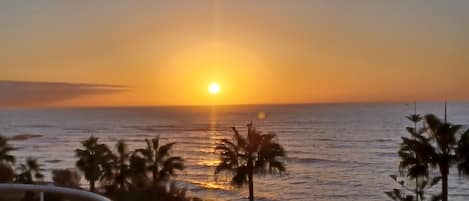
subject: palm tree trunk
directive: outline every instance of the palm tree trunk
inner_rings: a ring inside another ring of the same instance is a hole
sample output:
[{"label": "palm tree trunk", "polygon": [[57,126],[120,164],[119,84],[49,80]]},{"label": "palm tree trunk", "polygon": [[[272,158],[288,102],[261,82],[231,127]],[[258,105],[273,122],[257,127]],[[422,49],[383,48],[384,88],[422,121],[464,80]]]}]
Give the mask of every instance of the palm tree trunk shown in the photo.
[{"label": "palm tree trunk", "polygon": [[254,189],[253,174],[252,169],[249,173],[248,177],[249,187],[249,201],[254,201]]},{"label": "palm tree trunk", "polygon": [[156,163],[154,168],[153,166],[152,177],[153,175],[153,183],[155,187],[157,185],[159,181],[158,174],[158,166]]},{"label": "palm tree trunk", "polygon": [[[416,201],[419,201],[419,190],[418,175],[415,180],[416,184],[415,185]],[[414,125],[414,132],[417,133],[417,123],[415,120]],[[415,153],[415,158],[417,159],[417,163],[419,161],[418,154],[415,152],[413,153]],[[416,103],[414,106],[415,110],[414,114],[417,115],[416,112]],[[414,152],[416,149],[414,146],[414,148]],[[415,140],[415,137],[414,138]]]},{"label": "palm tree trunk", "polygon": [[248,176],[249,192],[249,201],[254,201],[254,186],[253,177],[254,167],[253,163],[254,163],[252,159],[250,160],[249,160],[247,165],[248,169]]},{"label": "palm tree trunk", "polygon": [[442,178],[442,201],[448,201],[448,175],[444,175]]},{"label": "palm tree trunk", "polygon": [[153,170],[152,174],[153,178],[153,184],[156,185],[157,183],[157,179],[158,181],[157,176],[157,171]]},{"label": "palm tree trunk", "polygon": [[95,191],[95,181],[94,180],[90,180],[90,191],[93,192]]},{"label": "palm tree trunk", "polygon": [[449,169],[448,165],[440,165],[440,171],[442,178],[442,201],[448,201],[448,179]]}]

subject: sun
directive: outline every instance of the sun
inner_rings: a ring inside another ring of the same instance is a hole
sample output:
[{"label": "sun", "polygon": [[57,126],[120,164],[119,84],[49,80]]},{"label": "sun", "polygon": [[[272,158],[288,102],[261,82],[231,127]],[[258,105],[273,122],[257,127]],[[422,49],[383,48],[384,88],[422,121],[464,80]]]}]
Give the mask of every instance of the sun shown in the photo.
[{"label": "sun", "polygon": [[220,86],[219,84],[214,82],[215,83],[211,83],[208,87],[208,90],[210,94],[215,95],[219,93],[220,91]]}]

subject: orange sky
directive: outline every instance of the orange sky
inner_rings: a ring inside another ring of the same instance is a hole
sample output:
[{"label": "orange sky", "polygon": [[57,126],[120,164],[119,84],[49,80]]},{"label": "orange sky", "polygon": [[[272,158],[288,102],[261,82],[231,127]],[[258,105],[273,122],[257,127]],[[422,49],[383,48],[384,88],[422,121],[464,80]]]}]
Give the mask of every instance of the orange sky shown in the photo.
[{"label": "orange sky", "polygon": [[[257,0],[253,1],[230,1],[226,0],[186,1],[131,3],[122,0],[111,4],[103,2],[0,2],[0,80],[73,83],[108,84],[123,86],[124,90],[116,90],[111,93],[82,93],[48,102],[40,102],[40,106],[85,106],[150,105],[184,105],[339,102],[411,101],[469,100],[469,93],[465,93],[469,86],[469,44],[467,20],[469,16],[466,11],[469,5],[468,1],[377,1],[367,0],[350,2]],[[219,82],[223,91],[216,96],[209,95],[206,88],[210,82]],[[55,95],[46,90],[40,96]],[[11,89],[3,91],[13,91],[10,84],[3,87]]]}]

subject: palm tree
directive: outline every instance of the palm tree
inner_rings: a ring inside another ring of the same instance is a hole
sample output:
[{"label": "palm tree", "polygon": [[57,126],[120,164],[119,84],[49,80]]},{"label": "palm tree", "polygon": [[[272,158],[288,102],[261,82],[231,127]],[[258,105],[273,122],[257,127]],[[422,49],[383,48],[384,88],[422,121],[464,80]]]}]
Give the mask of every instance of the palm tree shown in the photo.
[{"label": "palm tree", "polygon": [[10,155],[10,152],[16,150],[12,146],[8,144],[8,139],[3,136],[0,135],[0,182],[10,182],[13,180],[14,176],[14,170],[12,166],[15,162],[15,157],[12,155]]},{"label": "palm tree", "polygon": [[[16,177],[15,181],[16,183],[29,184],[34,184],[36,179],[37,180],[42,180],[44,176],[41,172],[44,169],[42,169],[40,164],[34,159],[30,157],[28,157],[25,164],[20,164],[18,168],[17,168],[20,172]],[[23,199],[21,200],[34,200],[35,196],[33,192],[27,191],[24,195]]]},{"label": "palm tree", "polygon": [[[430,166],[429,168],[428,158],[429,154],[431,154],[433,150],[429,143],[430,138],[423,135],[427,129],[425,128],[418,128],[417,124],[423,120],[423,117],[415,113],[406,117],[407,119],[413,123],[415,127],[406,127],[407,131],[411,134],[411,138],[406,137],[402,137],[402,141],[398,155],[400,156],[401,160],[399,167],[401,174],[405,173],[407,178],[415,180],[415,189],[413,190],[415,193],[415,201],[424,200],[424,191],[428,185]],[[439,177],[434,178],[431,184],[436,184],[435,182],[439,181]]]},{"label": "palm tree", "polygon": [[44,169],[42,169],[40,164],[34,159],[30,157],[28,157],[25,164],[20,164],[18,168],[18,170],[21,172],[17,175],[16,182],[26,184],[34,184],[36,180],[40,180],[44,177],[41,172]]},{"label": "palm tree", "polygon": [[460,174],[469,175],[469,129],[463,134],[462,134],[460,139],[458,143],[458,147],[456,151],[456,152],[458,159],[458,169]]},{"label": "palm tree", "polygon": [[132,185],[131,180],[132,173],[130,167],[129,162],[129,158],[130,154],[127,149],[127,145],[126,145],[124,140],[119,140],[116,145],[117,154],[113,156],[114,160],[112,164],[113,170],[111,174],[106,178],[109,184],[107,188],[108,193],[113,193],[119,191],[125,192],[130,190]]},{"label": "palm tree", "polygon": [[9,183],[13,181],[15,177],[15,173],[13,169],[10,165],[4,163],[0,163],[0,183]]},{"label": "palm tree", "polygon": [[0,163],[14,164],[15,162],[15,158],[14,156],[9,154],[10,152],[16,150],[12,146],[8,144],[8,139],[3,136],[0,135]]},{"label": "palm tree", "polygon": [[429,157],[431,165],[438,166],[442,179],[442,201],[448,201],[448,178],[449,170],[451,165],[458,162],[458,159],[456,154],[458,145],[457,134],[461,127],[460,125],[454,125],[445,121],[443,122],[437,117],[431,114],[424,116],[430,130],[430,133],[432,137],[432,141],[434,141],[433,152]]},{"label": "palm tree", "polygon": [[254,186],[253,177],[254,173],[278,173],[280,174],[286,171],[284,163],[277,158],[281,157],[285,157],[286,153],[283,147],[276,141],[276,134],[263,134],[255,129],[251,123],[247,125],[248,132],[246,138],[245,138],[239,134],[238,130],[234,127],[232,129],[234,133],[234,142],[227,139],[221,140],[219,145],[216,146],[216,150],[220,152],[220,162],[215,171],[215,175],[223,171],[228,171],[234,174],[231,183],[236,186],[240,187],[248,182],[249,186],[249,200],[254,201]]},{"label": "palm tree", "polygon": [[[440,181],[441,177],[430,177],[431,156],[434,155],[434,150],[430,142],[431,138],[423,135],[427,129],[417,129],[417,127],[408,127],[407,129],[412,137],[402,137],[402,142],[398,154],[401,160],[399,164],[399,169],[401,174],[405,174],[406,177],[411,180],[415,180],[415,188],[409,187],[404,180],[399,180],[396,175],[391,175],[391,178],[403,188],[401,189],[396,189],[385,193],[392,199],[398,201],[412,201],[425,200],[424,192],[434,186]],[[412,116],[407,117],[412,121],[418,120],[417,116],[412,115]],[[415,196],[410,195],[406,195],[406,191],[415,193]],[[440,196],[435,196],[432,198],[436,198]]]},{"label": "palm tree", "polygon": [[108,174],[111,172],[111,168],[113,157],[111,152],[107,145],[103,144],[98,144],[98,138],[91,136],[89,138],[81,143],[84,149],[76,149],[75,152],[77,158],[78,156],[78,160],[76,163],[77,168],[84,173],[85,179],[90,182],[90,191],[95,192],[95,182],[104,178],[106,173]]},{"label": "palm tree", "polygon": [[171,150],[175,143],[170,143],[160,146],[159,141],[159,137],[156,137],[150,140],[145,139],[146,143],[146,148],[142,149],[137,149],[132,156],[131,160],[135,167],[137,167],[140,165],[134,165],[139,163],[147,167],[142,168],[151,172],[153,185],[156,185],[162,182],[166,182],[170,177],[176,177],[176,170],[182,171],[184,168],[184,160],[180,157],[175,156],[171,156]]}]

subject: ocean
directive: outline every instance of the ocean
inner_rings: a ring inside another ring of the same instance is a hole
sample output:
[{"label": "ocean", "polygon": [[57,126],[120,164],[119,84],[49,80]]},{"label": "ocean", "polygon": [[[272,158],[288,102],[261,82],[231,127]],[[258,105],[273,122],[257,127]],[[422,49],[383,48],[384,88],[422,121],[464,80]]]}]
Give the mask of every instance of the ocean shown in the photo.
[{"label": "ocean", "polygon": [[[50,171],[54,169],[73,168],[75,163],[74,149],[79,148],[81,142],[92,134],[114,149],[114,144],[120,139],[125,139],[131,149],[144,146],[144,139],[160,136],[162,143],[176,142],[172,155],[180,156],[185,159],[186,168],[176,179],[179,185],[187,188],[190,194],[213,200],[247,200],[247,187],[239,189],[229,186],[229,175],[213,176],[218,157],[214,148],[220,139],[232,137],[231,127],[235,126],[244,132],[246,124],[252,121],[259,131],[274,132],[278,135],[279,141],[287,151],[287,174],[282,176],[257,175],[254,179],[256,200],[275,201],[377,201],[388,200],[383,192],[396,187],[389,175],[398,173],[398,160],[397,153],[401,136],[408,136],[405,127],[413,125],[404,117],[414,112],[414,104],[394,103],[392,104],[322,104],[300,105],[254,105],[232,106],[169,107],[74,108],[70,109],[0,109],[0,134],[10,137],[21,135],[36,135],[30,138],[10,141],[18,150],[13,153],[21,163],[28,155],[39,160],[46,172],[46,178],[50,179]],[[457,176],[457,170],[452,170],[449,186],[450,200],[461,201],[469,199],[469,179]],[[469,124],[469,103],[449,103],[448,108],[448,120],[454,123]],[[443,104],[436,103],[418,104],[417,111],[422,114],[434,113],[442,117],[444,110]]]}]

